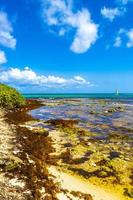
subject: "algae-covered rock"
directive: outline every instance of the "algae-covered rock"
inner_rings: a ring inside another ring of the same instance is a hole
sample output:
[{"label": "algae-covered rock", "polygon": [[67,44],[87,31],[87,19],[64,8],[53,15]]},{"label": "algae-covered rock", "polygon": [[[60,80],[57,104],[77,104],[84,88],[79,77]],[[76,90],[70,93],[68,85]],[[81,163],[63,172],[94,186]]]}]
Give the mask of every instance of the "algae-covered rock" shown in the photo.
[{"label": "algae-covered rock", "polygon": [[115,172],[121,173],[125,172],[126,168],[127,170],[128,165],[126,161],[119,158],[114,158],[116,159],[110,160],[107,162],[107,166],[113,169],[114,171],[115,169]]},{"label": "algae-covered rock", "polygon": [[101,178],[105,178],[109,176],[108,172],[106,171],[102,171],[98,172],[98,175],[97,176]]},{"label": "algae-covered rock", "polygon": [[6,171],[10,171],[15,169],[19,167],[19,164],[17,163],[11,162],[7,164],[5,168]]},{"label": "algae-covered rock", "polygon": [[79,199],[92,200],[93,200],[92,196],[89,194],[85,194],[80,192],[72,191],[71,194],[75,197],[77,197],[73,199],[75,199],[79,198]]},{"label": "algae-covered rock", "polygon": [[109,159],[113,159],[116,158],[120,156],[120,152],[115,151],[111,151],[109,157],[111,158]]},{"label": "algae-covered rock", "polygon": [[130,185],[131,181],[131,175],[132,163],[131,163],[119,158],[115,158],[111,160],[109,160],[106,164],[106,166],[110,168],[112,170],[115,177],[119,184],[127,184],[129,183]]},{"label": "algae-covered rock", "polygon": [[23,161],[19,158],[15,156],[11,155],[10,158],[10,160],[6,163],[5,168],[6,171],[10,171],[15,169],[19,167],[23,164]]},{"label": "algae-covered rock", "polygon": [[132,198],[133,198],[133,188],[124,188],[124,195],[129,197]]},{"label": "algae-covered rock", "polygon": [[111,140],[128,140],[129,138],[129,136],[124,134],[122,134],[118,132],[111,132],[109,136],[107,137]]},{"label": "algae-covered rock", "polygon": [[116,112],[116,108],[111,108],[106,111],[109,113],[111,113]]},{"label": "algae-covered rock", "polygon": [[125,111],[125,107],[123,106],[119,106],[115,108],[117,109],[115,110],[121,111],[119,112],[124,112]]},{"label": "algae-covered rock", "polygon": [[95,115],[99,113],[93,110],[89,112],[91,113],[89,114]]}]

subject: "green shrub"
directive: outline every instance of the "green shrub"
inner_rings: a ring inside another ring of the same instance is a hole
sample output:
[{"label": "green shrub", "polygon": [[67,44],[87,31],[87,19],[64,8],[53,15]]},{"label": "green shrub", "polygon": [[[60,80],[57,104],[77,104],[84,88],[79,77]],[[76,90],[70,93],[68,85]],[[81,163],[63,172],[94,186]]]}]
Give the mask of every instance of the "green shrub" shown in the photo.
[{"label": "green shrub", "polygon": [[2,84],[0,84],[0,106],[5,108],[10,109],[17,108],[23,106],[25,103],[25,98],[15,89],[9,86]]}]

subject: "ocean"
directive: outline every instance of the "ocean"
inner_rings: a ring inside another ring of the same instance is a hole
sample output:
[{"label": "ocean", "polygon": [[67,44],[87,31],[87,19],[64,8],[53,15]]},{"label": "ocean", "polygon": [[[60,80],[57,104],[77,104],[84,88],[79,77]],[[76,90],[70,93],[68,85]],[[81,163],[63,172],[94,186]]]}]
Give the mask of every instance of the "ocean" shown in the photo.
[{"label": "ocean", "polygon": [[83,98],[100,99],[128,99],[132,100],[133,98],[133,93],[121,93],[118,95],[117,95],[114,93],[56,93],[58,94],[52,93],[31,93],[33,94],[28,93],[26,94],[22,94],[27,98],[32,98],[39,99],[37,98],[50,99],[54,99],[71,98]]}]

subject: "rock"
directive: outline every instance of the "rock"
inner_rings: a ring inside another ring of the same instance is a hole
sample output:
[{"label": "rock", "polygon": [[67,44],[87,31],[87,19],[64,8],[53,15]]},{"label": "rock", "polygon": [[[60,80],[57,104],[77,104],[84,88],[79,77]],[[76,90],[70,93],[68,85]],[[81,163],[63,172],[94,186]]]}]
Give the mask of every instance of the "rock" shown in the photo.
[{"label": "rock", "polygon": [[65,147],[72,147],[73,145],[72,144],[68,142],[69,143],[65,143],[64,146]]},{"label": "rock", "polygon": [[0,168],[4,166],[5,165],[7,161],[6,160],[1,158],[0,161]]},{"label": "rock", "polygon": [[47,131],[43,129],[36,129],[38,130],[33,130],[33,133],[35,133],[39,135],[43,135],[44,137],[48,137],[49,135],[49,131]]},{"label": "rock", "polygon": [[122,106],[118,106],[116,109],[121,112],[124,112],[125,110],[126,109]]},{"label": "rock", "polygon": [[111,132],[108,138],[111,140],[128,140],[129,138],[129,136],[127,135],[121,134],[118,132]]},{"label": "rock", "polygon": [[126,161],[119,158],[116,158],[107,162],[107,166],[115,171],[115,172],[120,173],[124,173],[128,166],[127,162]]},{"label": "rock", "polygon": [[132,198],[133,198],[133,188],[128,189],[130,188],[124,188],[124,195],[129,197]]},{"label": "rock", "polygon": [[19,166],[23,164],[23,161],[19,158],[15,156],[11,155],[10,158],[10,160],[4,165],[6,165],[5,168],[6,171],[10,171],[15,169],[19,167],[21,167]]},{"label": "rock", "polygon": [[14,162],[19,164],[23,164],[23,162],[19,157],[12,155],[8,158],[10,158],[10,160]]},{"label": "rock", "polygon": [[115,151],[111,151],[109,157],[111,159],[112,159],[116,158],[120,156],[120,152]]},{"label": "rock", "polygon": [[105,178],[108,177],[108,172],[104,171],[100,171],[97,176],[101,178]]},{"label": "rock", "polygon": [[115,108],[111,108],[107,110],[108,113],[112,113],[117,111],[116,110]]},{"label": "rock", "polygon": [[99,114],[97,112],[92,110],[91,112],[90,110],[90,114]]},{"label": "rock", "polygon": [[10,180],[9,183],[10,185],[18,188],[24,188],[25,187],[25,183],[21,180],[18,179],[18,178],[14,178]]},{"label": "rock", "polygon": [[19,167],[19,164],[17,163],[11,162],[7,164],[5,168],[6,171],[10,171],[15,169]]}]

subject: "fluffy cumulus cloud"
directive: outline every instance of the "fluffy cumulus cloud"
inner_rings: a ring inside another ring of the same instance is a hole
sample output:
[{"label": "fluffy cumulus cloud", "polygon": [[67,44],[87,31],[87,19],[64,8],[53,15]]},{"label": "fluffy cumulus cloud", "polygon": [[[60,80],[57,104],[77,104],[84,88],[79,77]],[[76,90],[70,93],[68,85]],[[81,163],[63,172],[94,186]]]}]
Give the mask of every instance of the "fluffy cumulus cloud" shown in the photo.
[{"label": "fluffy cumulus cloud", "polygon": [[15,48],[16,44],[16,40],[12,34],[13,30],[13,29],[9,20],[8,19],[7,14],[4,12],[0,11],[0,45],[11,48]]},{"label": "fluffy cumulus cloud", "polygon": [[98,25],[93,22],[91,18],[90,12],[86,9],[79,10],[75,12],[74,10],[73,12],[73,1],[71,0],[46,0],[42,0],[43,14],[43,18],[45,23],[52,27],[54,27],[58,28],[59,36],[63,36],[66,32],[74,30],[72,31],[76,32],[74,33],[74,37],[71,45],[70,48],[73,52],[78,53],[83,53],[87,51],[96,41],[98,37]]},{"label": "fluffy cumulus cloud", "polygon": [[91,22],[90,13],[85,9],[86,10],[82,10],[82,12],[77,13],[77,23],[76,25],[77,29],[76,34],[71,46],[71,50],[75,52],[76,53],[83,53],[87,51],[95,42],[97,38],[97,26],[93,23]]},{"label": "fluffy cumulus cloud", "polygon": [[6,56],[3,50],[2,52],[0,49],[0,65],[6,63],[7,61]]},{"label": "fluffy cumulus cloud", "polygon": [[101,13],[103,17],[109,19],[111,21],[112,21],[118,16],[122,16],[126,10],[125,8],[124,10],[124,8],[120,10],[121,9],[115,8],[107,8],[105,7],[101,9]]},{"label": "fluffy cumulus cloud", "polygon": [[117,0],[117,2],[123,4],[121,5],[126,5],[128,3],[133,2],[133,0]]},{"label": "fluffy cumulus cloud", "polygon": [[[0,46],[1,46],[13,49],[16,47],[16,40],[12,34],[13,33],[13,29],[11,24],[6,13],[2,11],[0,11]],[[3,50],[2,52],[0,49],[0,65],[6,63],[7,61],[6,56]]]},{"label": "fluffy cumulus cloud", "polygon": [[114,46],[116,47],[120,47],[123,43],[127,48],[129,48],[133,47],[133,28],[132,28],[128,30],[126,29],[121,29],[119,30],[115,40]]},{"label": "fluffy cumulus cloud", "polygon": [[122,43],[122,40],[120,36],[117,36],[115,40],[114,47],[120,47]]},{"label": "fluffy cumulus cloud", "polygon": [[27,85],[45,87],[60,87],[73,85],[74,86],[92,86],[92,84],[81,76],[76,76],[72,78],[67,79],[63,77],[60,77],[52,75],[44,76],[46,75],[39,75],[33,71],[33,70],[28,67],[25,67],[25,68],[21,70],[18,68],[11,68],[5,71],[2,71],[1,74],[0,78],[0,82],[9,84],[13,84],[16,86],[25,86]]},{"label": "fluffy cumulus cloud", "polygon": [[127,34],[128,39],[127,46],[128,48],[133,47],[133,29],[132,29],[128,31]]},{"label": "fluffy cumulus cloud", "polygon": [[[79,76],[75,76],[74,79],[74,80],[84,84],[85,82],[86,84],[86,81],[83,77]],[[89,82],[88,81],[88,83],[89,83]]]}]

